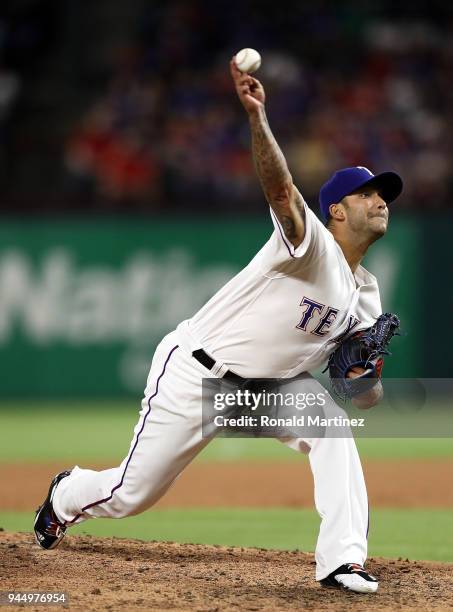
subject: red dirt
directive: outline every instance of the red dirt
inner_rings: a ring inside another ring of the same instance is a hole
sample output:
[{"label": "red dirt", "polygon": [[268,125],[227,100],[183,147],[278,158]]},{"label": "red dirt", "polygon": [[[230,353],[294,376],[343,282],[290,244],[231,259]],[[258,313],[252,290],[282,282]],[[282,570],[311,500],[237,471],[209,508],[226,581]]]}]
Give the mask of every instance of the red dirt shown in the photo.
[{"label": "red dirt", "polygon": [[[168,543],[155,543],[109,538],[103,539],[69,535],[56,551],[44,551],[32,544],[30,534],[2,533],[0,535],[0,575],[2,591],[64,591],[69,595],[69,610],[108,610],[112,611],[159,610],[214,612],[237,610],[269,612],[306,609],[315,610],[348,610],[364,612],[379,610],[418,610],[422,611],[452,610],[453,594],[453,564],[444,564],[371,558],[366,568],[380,579],[379,592],[373,595],[362,595],[322,588],[314,580],[314,555],[298,552],[288,552]],[[4,606],[4,610],[14,610],[18,607]],[[43,607],[27,607],[40,612]]]},{"label": "red dirt", "polygon": [[[211,464],[195,463],[188,467],[172,488],[155,508],[187,507],[313,507],[313,487],[312,478],[307,461],[299,463],[223,463]],[[453,460],[412,460],[386,461],[368,460],[364,465],[371,507],[438,508],[453,508],[453,487],[439,485],[453,482]],[[3,484],[0,495],[0,510],[32,510],[39,504],[47,490],[51,476],[69,465],[56,464],[0,464],[0,480]],[[96,466],[100,469],[108,466]]]}]

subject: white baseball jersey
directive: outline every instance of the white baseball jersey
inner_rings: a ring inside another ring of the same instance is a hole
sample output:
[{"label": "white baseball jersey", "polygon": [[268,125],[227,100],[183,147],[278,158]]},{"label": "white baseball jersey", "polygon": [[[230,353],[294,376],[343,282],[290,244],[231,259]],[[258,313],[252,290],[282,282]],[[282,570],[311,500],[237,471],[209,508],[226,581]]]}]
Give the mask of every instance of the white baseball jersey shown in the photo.
[{"label": "white baseball jersey", "polygon": [[222,288],[189,320],[182,323],[178,329],[189,334],[194,345],[201,347],[217,361],[225,364],[234,372],[244,377],[265,377],[286,378],[319,367],[336,347],[339,338],[343,339],[352,333],[371,326],[382,311],[376,278],[360,265],[353,275],[340,247],[330,232],[305,204],[305,238],[296,249],[288,240],[272,209],[271,214],[275,229],[269,240],[246,267]]}]

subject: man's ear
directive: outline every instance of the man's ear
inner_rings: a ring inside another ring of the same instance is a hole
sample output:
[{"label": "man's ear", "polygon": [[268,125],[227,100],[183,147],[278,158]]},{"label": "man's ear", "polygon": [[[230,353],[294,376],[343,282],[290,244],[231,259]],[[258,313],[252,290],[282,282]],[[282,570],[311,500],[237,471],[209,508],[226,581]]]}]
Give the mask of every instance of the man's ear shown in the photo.
[{"label": "man's ear", "polygon": [[329,206],[329,213],[332,218],[336,220],[341,221],[345,219],[345,213],[343,205],[340,203],[336,203]]}]

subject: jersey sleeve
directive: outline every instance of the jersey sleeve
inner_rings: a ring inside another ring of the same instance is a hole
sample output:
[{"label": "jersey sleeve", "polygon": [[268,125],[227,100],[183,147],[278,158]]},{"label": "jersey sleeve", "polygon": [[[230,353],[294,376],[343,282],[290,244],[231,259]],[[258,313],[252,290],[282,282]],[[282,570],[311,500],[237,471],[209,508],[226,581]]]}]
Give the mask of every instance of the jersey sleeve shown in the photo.
[{"label": "jersey sleeve", "polygon": [[274,231],[269,240],[262,251],[261,267],[264,272],[267,270],[283,270],[290,262],[294,262],[299,267],[305,264],[309,265],[313,258],[321,257],[328,248],[333,239],[331,234],[304,201],[305,219],[305,232],[304,239],[298,247],[294,247],[285,234],[283,228],[278,219],[274,211],[270,207],[270,214],[274,227]]}]

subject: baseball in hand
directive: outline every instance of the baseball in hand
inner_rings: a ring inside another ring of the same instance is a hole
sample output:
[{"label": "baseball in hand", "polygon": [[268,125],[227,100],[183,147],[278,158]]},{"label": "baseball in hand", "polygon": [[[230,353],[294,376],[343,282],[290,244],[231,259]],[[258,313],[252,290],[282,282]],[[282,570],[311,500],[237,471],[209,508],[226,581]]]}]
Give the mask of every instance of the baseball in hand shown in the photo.
[{"label": "baseball in hand", "polygon": [[250,48],[244,48],[237,53],[235,57],[235,62],[237,67],[241,72],[250,74],[255,72],[260,67],[261,63],[261,57],[259,53],[254,49]]}]

